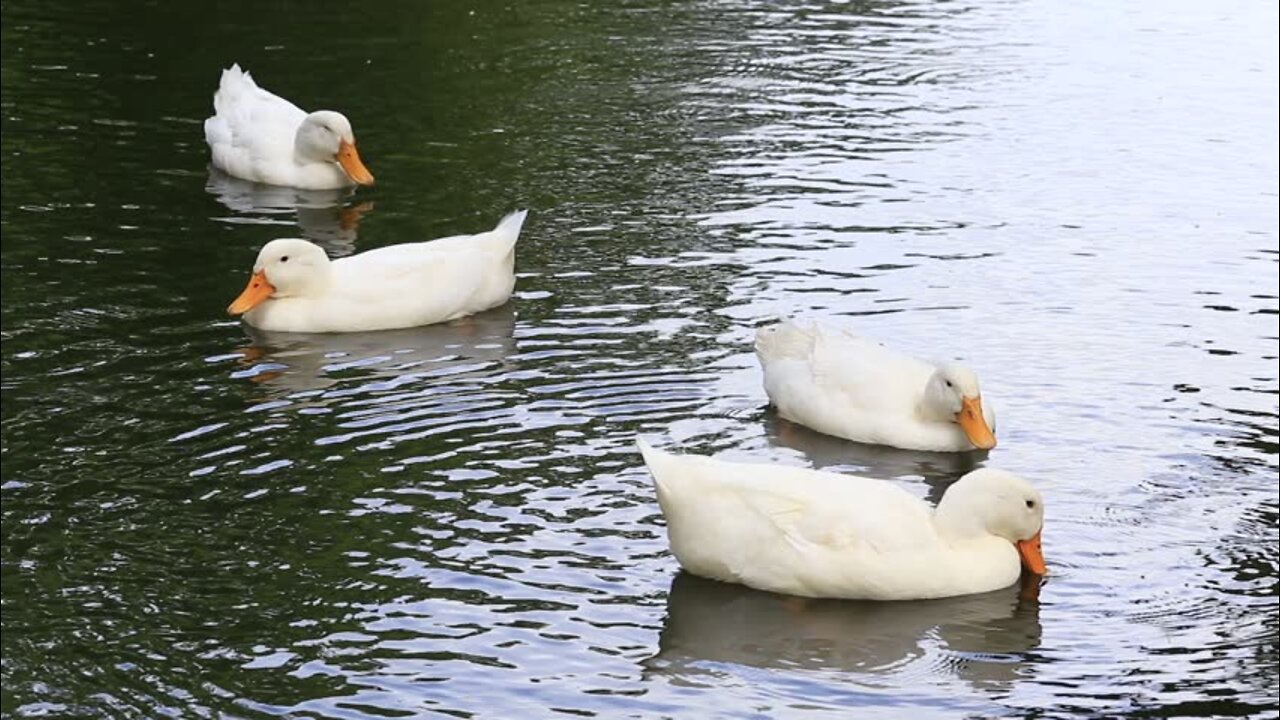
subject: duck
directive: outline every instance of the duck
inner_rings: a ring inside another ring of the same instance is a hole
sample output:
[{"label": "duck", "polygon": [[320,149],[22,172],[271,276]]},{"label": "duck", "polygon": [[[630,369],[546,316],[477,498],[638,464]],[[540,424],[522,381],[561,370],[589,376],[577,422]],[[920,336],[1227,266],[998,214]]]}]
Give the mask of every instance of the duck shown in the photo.
[{"label": "duck", "polygon": [[223,71],[213,101],[215,113],[204,122],[206,141],[211,150],[213,165],[229,175],[253,182],[311,190],[326,190],[373,184],[375,179],[360,157],[350,122],[343,114],[328,109],[307,113],[293,103],[258,86],[250,74],[234,64]]},{"label": "duck", "polygon": [[963,452],[992,449],[997,445],[995,411],[990,403],[985,403],[975,371],[959,363],[935,364],[898,352],[845,329],[821,324],[786,321],[758,329],[754,347],[763,372],[764,390],[781,417],[822,433],[863,443],[885,445],[903,449],[942,452]]},{"label": "duck", "polygon": [[865,600],[919,600],[983,593],[1014,585],[1025,570],[1039,577],[1048,573],[1040,546],[1045,512],[1042,496],[1027,480],[1008,472],[986,467],[971,471],[947,488],[935,509],[895,484],[878,479],[765,463],[730,462],[700,455],[679,455],[658,450],[639,437],[636,442],[655,484],[658,503],[665,519],[670,548],[681,567],[691,574],[771,592],[802,597]]},{"label": "duck", "polygon": [[286,238],[272,240],[261,248],[245,290],[227,308],[229,314],[240,315],[252,327],[267,331],[314,333],[356,332],[405,328],[447,322],[505,304],[514,290],[514,250],[528,211],[520,210],[505,216],[491,232],[453,236],[425,242],[392,245],[332,260],[322,248],[304,239]]}]

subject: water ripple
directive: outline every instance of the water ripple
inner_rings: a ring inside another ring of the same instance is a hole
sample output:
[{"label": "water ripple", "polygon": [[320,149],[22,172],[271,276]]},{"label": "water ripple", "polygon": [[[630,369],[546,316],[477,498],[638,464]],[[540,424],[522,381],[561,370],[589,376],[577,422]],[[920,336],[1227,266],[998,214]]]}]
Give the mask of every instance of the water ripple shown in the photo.
[{"label": "water ripple", "polygon": [[[416,717],[637,716],[805,717],[858,710],[865,717],[1274,716],[1280,390],[1277,373],[1275,7],[1174,4],[1156,14],[1096,1],[1061,9],[1022,3],[542,3],[504,10],[442,3],[372,14],[220,14],[194,24],[180,5],[130,6],[97,0],[75,6],[4,3],[2,372],[4,716]],[[648,478],[632,445],[637,434],[682,450],[883,476],[932,503],[964,472],[990,463],[1028,475],[1046,494],[1046,581],[969,598],[902,604],[808,602],[678,574]],[[276,235],[308,236],[336,255],[475,229],[516,205],[531,207],[513,303],[465,321],[398,332],[321,336],[258,333],[223,315],[259,245]],[[969,361],[1001,415],[1001,445],[989,454],[945,455],[860,446],[798,428],[767,408],[751,340],[760,324],[791,316],[826,318],[925,357]],[[379,186],[322,195],[247,186],[209,172],[200,133],[216,71],[195,47],[228,47],[266,84],[308,105],[331,103],[351,115]]]}]

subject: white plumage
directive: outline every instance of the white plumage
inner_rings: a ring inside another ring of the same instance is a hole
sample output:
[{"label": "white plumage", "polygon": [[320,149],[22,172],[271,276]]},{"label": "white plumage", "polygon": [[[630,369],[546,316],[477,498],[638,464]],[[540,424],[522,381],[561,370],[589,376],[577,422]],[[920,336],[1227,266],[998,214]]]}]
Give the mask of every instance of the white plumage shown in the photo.
[{"label": "white plumage", "polygon": [[866,443],[929,451],[964,451],[995,446],[995,413],[991,405],[983,402],[976,374],[967,368],[953,364],[937,366],[890,349],[845,330],[814,324],[805,327],[791,321],[759,329],[755,348],[763,371],[765,392],[782,417],[827,434]]},{"label": "white plumage", "polygon": [[803,596],[885,600],[934,598],[988,591],[1014,584],[1023,565],[1040,575],[1045,572],[1038,539],[1044,518],[1041,495],[1022,478],[995,469],[980,469],[967,474],[946,491],[936,510],[893,484],[880,480],[770,464],[724,462],[707,457],[668,454],[639,441],[639,447],[654,479],[658,500],[666,519],[670,548],[683,568],[696,575],[770,591]]},{"label": "white plumage", "polygon": [[506,216],[493,230],[479,234],[454,236],[427,242],[394,245],[331,261],[322,249],[306,240],[274,239],[260,250],[249,285],[227,310],[234,314],[243,313],[248,324],[264,330],[302,332],[351,332],[411,327],[447,321],[499,306],[508,300],[514,288],[514,251],[527,211],[522,210]]},{"label": "white plumage", "polygon": [[211,150],[213,166],[235,177],[267,184],[319,190],[371,184],[374,178],[364,165],[355,148],[355,140],[349,121],[341,113],[325,110],[307,113],[291,102],[258,86],[249,73],[235,65],[223,71],[213,101],[215,114],[205,121],[205,138]]}]

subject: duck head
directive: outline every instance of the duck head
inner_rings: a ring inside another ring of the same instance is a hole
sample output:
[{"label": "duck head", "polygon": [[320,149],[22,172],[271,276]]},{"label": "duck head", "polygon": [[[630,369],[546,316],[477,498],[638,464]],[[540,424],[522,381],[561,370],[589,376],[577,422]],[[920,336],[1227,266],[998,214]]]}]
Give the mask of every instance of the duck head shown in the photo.
[{"label": "duck head", "polygon": [[947,489],[937,507],[934,519],[940,530],[957,535],[970,537],[984,533],[1006,539],[1016,547],[1024,569],[1036,575],[1044,575],[1047,571],[1041,549],[1041,535],[1044,519],[1043,499],[1038,491],[1025,479],[1008,472],[992,468],[982,468],[968,473]]},{"label": "duck head", "polygon": [[356,149],[354,136],[349,120],[339,112],[323,110],[308,114],[296,132],[295,141],[295,152],[301,159],[311,162],[336,162],[352,182],[362,185],[373,185],[374,177],[363,163]]},{"label": "duck head", "polygon": [[261,250],[254,265],[253,273],[246,288],[228,307],[228,313],[236,315],[248,312],[271,298],[299,297],[318,294],[327,286],[330,276],[330,260],[322,248],[308,241],[300,239],[276,239],[266,244]]},{"label": "duck head", "polygon": [[997,442],[992,425],[988,423],[982,404],[981,394],[976,374],[968,368],[960,365],[951,364],[940,367],[932,374],[925,389],[923,409],[931,419],[949,421],[957,423],[975,448],[987,450],[996,446]]}]

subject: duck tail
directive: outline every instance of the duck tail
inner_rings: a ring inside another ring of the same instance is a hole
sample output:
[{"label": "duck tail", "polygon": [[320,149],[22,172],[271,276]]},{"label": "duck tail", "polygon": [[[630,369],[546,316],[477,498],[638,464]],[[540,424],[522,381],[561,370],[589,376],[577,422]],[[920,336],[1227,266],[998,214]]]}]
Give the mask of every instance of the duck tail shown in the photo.
[{"label": "duck tail", "polygon": [[635,442],[647,466],[652,467],[659,458],[662,453],[654,448],[641,436],[637,436]]},{"label": "duck tail", "polygon": [[668,492],[668,485],[664,480],[665,474],[675,456],[652,447],[643,437],[637,436],[635,442],[652,477],[655,485],[659,492]]},{"label": "duck tail", "polygon": [[794,321],[784,321],[776,324],[759,328],[756,334],[755,347],[757,354],[763,358],[806,357],[810,352],[815,340],[817,332],[816,326],[804,327]]},{"label": "duck tail", "polygon": [[230,84],[235,84],[244,81],[253,82],[251,75],[248,71],[242,69],[238,63],[234,63],[231,67],[224,69],[221,74],[220,81],[220,87]]},{"label": "duck tail", "polygon": [[513,248],[519,238],[523,225],[528,213],[528,209],[521,209],[508,214],[500,221],[491,232],[497,246],[507,249]]},{"label": "duck tail", "polygon": [[230,113],[232,105],[246,93],[258,89],[249,72],[242,70],[237,62],[230,67],[222,70],[218,89],[215,93],[213,102],[216,115],[221,115]]}]

